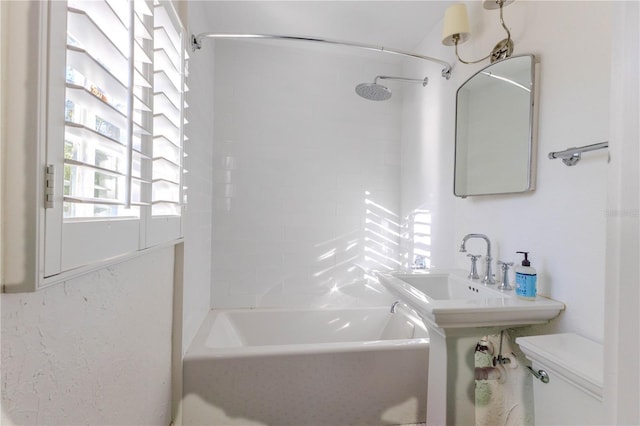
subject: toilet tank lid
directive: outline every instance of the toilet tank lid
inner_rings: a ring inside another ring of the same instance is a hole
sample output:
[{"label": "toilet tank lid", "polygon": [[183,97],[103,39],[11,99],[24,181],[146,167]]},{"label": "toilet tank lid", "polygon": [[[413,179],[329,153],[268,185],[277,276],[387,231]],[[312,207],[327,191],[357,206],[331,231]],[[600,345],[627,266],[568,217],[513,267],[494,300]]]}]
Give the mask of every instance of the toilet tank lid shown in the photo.
[{"label": "toilet tank lid", "polygon": [[518,337],[516,341],[522,351],[530,360],[546,370],[552,380],[553,373],[563,377],[567,381],[602,400],[603,386],[603,345],[573,333],[562,333],[549,335]]}]

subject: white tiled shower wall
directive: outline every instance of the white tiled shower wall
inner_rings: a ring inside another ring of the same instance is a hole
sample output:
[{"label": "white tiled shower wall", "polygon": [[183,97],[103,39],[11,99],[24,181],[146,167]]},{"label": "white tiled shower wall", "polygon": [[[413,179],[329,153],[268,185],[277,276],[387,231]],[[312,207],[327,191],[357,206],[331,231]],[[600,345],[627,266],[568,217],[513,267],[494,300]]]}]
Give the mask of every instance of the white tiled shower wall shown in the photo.
[{"label": "white tiled shower wall", "polygon": [[[186,217],[184,231],[184,254],[185,258],[183,296],[183,324],[182,349],[184,353],[209,310],[211,270],[212,190],[213,124],[213,80],[214,54],[213,49],[204,48],[200,51],[191,53],[187,83],[191,90],[186,94],[189,107],[185,114],[191,125],[186,126],[186,135],[190,139],[184,143],[188,156],[184,159],[185,168],[188,172],[185,176],[187,198]],[[207,16],[204,2],[190,2],[188,6],[188,21],[191,28],[202,28],[207,26]]]},{"label": "white tiled shower wall", "polygon": [[373,80],[377,74],[398,74],[399,66],[337,50],[279,43],[275,44],[241,41],[216,41],[213,248],[212,258],[213,270],[212,306],[216,308],[264,306],[314,306],[357,302],[357,298],[367,291],[362,281],[363,269],[397,268],[398,240],[400,108],[400,88],[389,82],[396,93],[389,102],[372,102],[356,96],[355,85]]}]

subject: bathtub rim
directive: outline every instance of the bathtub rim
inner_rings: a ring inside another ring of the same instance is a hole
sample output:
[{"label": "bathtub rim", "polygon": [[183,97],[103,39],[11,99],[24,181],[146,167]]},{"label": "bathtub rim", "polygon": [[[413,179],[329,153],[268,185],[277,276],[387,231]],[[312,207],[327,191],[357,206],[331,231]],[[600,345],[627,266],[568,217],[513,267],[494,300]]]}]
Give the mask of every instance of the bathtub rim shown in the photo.
[{"label": "bathtub rim", "polygon": [[[332,311],[385,310],[389,307],[371,307],[306,308],[284,308],[280,307],[217,309],[211,309],[205,318],[184,356],[184,360],[196,361],[203,359],[219,359],[291,355],[316,354],[398,350],[407,349],[421,349],[428,350],[430,338],[424,337],[361,341],[323,343],[247,346],[211,348],[205,344],[213,323],[219,313],[260,311],[277,312]],[[394,315],[402,315],[408,318],[406,314],[399,311]]]}]

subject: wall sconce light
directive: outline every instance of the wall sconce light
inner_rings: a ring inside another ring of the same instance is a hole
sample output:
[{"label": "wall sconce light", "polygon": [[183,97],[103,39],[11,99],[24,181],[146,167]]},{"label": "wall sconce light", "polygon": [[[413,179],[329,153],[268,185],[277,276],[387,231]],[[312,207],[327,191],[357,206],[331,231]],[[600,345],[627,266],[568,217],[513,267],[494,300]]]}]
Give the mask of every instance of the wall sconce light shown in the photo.
[{"label": "wall sconce light", "polygon": [[450,6],[445,12],[442,40],[443,44],[449,46],[455,45],[455,52],[459,61],[465,64],[471,64],[480,62],[491,57],[491,63],[511,56],[514,45],[511,39],[510,32],[503,20],[503,8],[515,0],[483,0],[483,7],[489,10],[500,9],[500,21],[507,34],[507,38],[502,40],[496,44],[491,53],[483,58],[475,61],[466,61],[460,58],[458,51],[458,44],[462,44],[469,38],[470,34],[466,6],[461,3]]}]

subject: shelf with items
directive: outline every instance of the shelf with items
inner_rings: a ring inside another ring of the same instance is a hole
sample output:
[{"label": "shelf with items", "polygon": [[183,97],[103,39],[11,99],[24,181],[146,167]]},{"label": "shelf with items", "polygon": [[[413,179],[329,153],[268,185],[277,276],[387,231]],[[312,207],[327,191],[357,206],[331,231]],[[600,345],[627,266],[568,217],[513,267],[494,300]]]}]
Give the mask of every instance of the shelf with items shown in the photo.
[{"label": "shelf with items", "polygon": [[[65,144],[69,143],[78,144],[85,144],[91,146],[99,147],[104,150],[118,150],[122,155],[126,149],[126,145],[118,140],[101,133],[96,130],[77,123],[65,122]],[[141,139],[133,137],[134,143],[132,144],[133,158],[139,158],[145,160],[151,160],[151,157],[141,152],[141,143],[135,144],[136,138],[139,142]],[[74,156],[69,158],[78,158]]]},{"label": "shelf with items", "polygon": [[[126,110],[126,95],[124,98],[114,96],[110,93],[105,92],[102,88],[86,80],[85,86],[67,82],[66,87],[66,91],[67,99],[71,99],[76,103],[81,104],[88,108],[96,110],[113,110],[113,112],[106,112],[105,114],[117,113],[124,117]],[[103,104],[98,107],[98,103]],[[118,118],[112,118],[115,120]]]},{"label": "shelf with items", "polygon": [[[67,46],[67,62],[66,81],[69,83],[89,88],[91,84],[93,84],[116,97],[122,99],[126,99],[127,93],[126,81],[127,79],[126,70],[114,70],[115,74],[98,61],[88,52],[81,48],[73,46]],[[90,76],[91,81],[87,81],[87,76]]]},{"label": "shelf with items", "polygon": [[121,104],[115,106],[109,103],[108,99],[105,95],[98,91],[89,91],[87,88],[67,83],[65,107],[65,121],[81,124],[89,128],[93,128],[100,133],[124,143],[125,131],[127,127],[127,118],[123,111],[126,111],[126,106]]},{"label": "shelf with items", "polygon": [[[73,83],[79,85],[86,86],[86,76],[91,76],[93,83],[107,92],[112,93],[125,94],[121,97],[126,97],[128,74],[128,70],[126,67],[112,68],[107,68],[105,64],[96,59],[93,55],[82,47],[69,45],[67,47],[67,82]],[[152,88],[151,84],[142,74],[137,68],[134,72],[134,86],[137,88]],[[136,96],[141,96],[141,90],[135,90]],[[76,76],[79,72],[80,76]]]},{"label": "shelf with items", "polygon": [[65,140],[71,140],[80,141],[85,144],[99,146],[103,147],[105,149],[119,149],[123,150],[127,147],[119,140],[103,133],[98,132],[95,128],[90,128],[82,124],[67,121],[65,124]]}]

